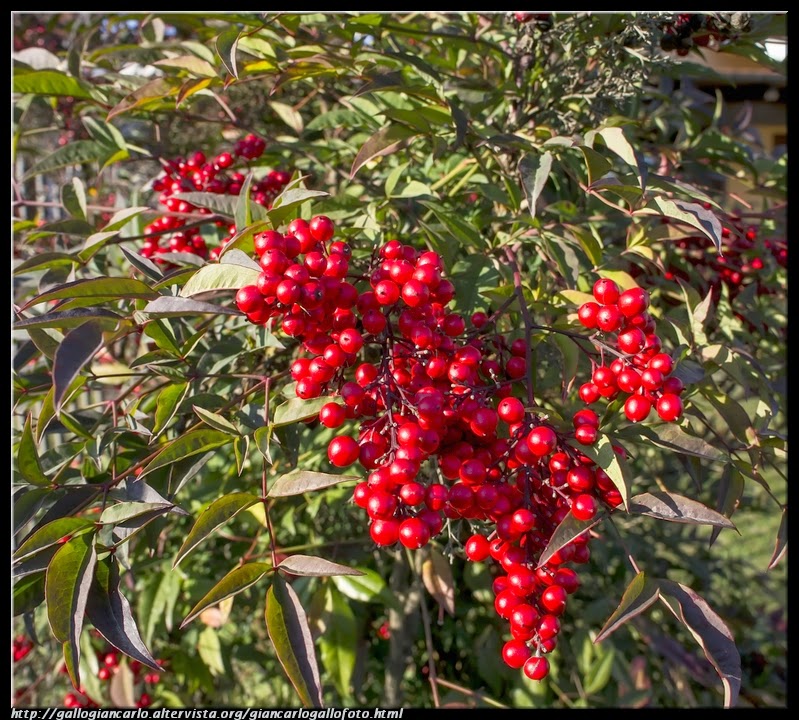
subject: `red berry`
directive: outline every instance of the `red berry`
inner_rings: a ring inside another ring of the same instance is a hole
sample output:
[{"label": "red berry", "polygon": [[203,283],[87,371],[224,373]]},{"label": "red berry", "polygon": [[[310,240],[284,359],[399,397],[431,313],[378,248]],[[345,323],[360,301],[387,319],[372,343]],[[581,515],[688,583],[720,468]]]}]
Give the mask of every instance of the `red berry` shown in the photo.
[{"label": "red berry", "polygon": [[593,294],[598,303],[605,305],[614,305],[619,299],[620,293],[620,289],[616,282],[607,278],[601,278],[595,282],[593,289]]},{"label": "red berry", "polygon": [[623,317],[618,309],[615,305],[607,305],[600,308],[597,314],[597,327],[604,332],[614,332],[620,327]]},{"label": "red berry", "polygon": [[360,450],[357,442],[352,438],[348,436],[340,436],[333,439],[328,446],[328,456],[332,464],[338,467],[345,467],[351,465],[358,459]]},{"label": "red berry", "polygon": [[410,549],[416,549],[420,548],[428,543],[430,539],[430,529],[419,517],[414,517],[403,520],[399,527],[399,539],[402,545]]},{"label": "red berry", "polygon": [[664,393],[658,400],[656,404],[656,409],[659,416],[662,420],[669,422],[675,421],[681,417],[683,410],[683,404],[681,399],[678,395],[670,393]]},{"label": "red berry", "polygon": [[563,587],[556,585],[551,585],[541,594],[541,605],[550,613],[554,615],[560,615],[565,611],[566,605],[567,593]]},{"label": "red berry", "polygon": [[319,416],[320,421],[325,427],[332,428],[340,427],[343,423],[346,417],[346,411],[342,406],[334,402],[329,402],[321,408]]},{"label": "red berry", "polygon": [[538,426],[532,430],[525,440],[529,449],[535,456],[541,457],[552,452],[557,444],[557,436],[551,428],[547,426]]},{"label": "red berry", "polygon": [[650,412],[652,406],[652,402],[648,398],[641,395],[632,395],[626,399],[624,408],[626,417],[632,422],[639,422],[647,418]]},{"label": "red berry", "polygon": [[502,653],[504,662],[510,667],[517,669],[521,668],[530,657],[531,653],[530,649],[524,641],[514,639],[509,641],[504,645]]},{"label": "red berry", "polygon": [[312,218],[309,225],[310,233],[314,240],[325,243],[333,237],[334,231],[334,224],[327,216],[321,215]]},{"label": "red berry", "polygon": [[644,312],[647,308],[649,304],[649,296],[647,292],[639,287],[626,290],[619,296],[617,304],[620,311],[625,317],[630,318]]},{"label": "red berry", "polygon": [[524,663],[523,670],[526,676],[532,680],[539,681],[545,678],[549,672],[549,662],[546,657],[535,656],[530,658]]},{"label": "red berry", "polygon": [[501,400],[497,408],[497,412],[499,416],[505,423],[510,424],[521,422],[525,414],[523,403],[518,399],[514,397],[508,397]]},{"label": "red berry", "polygon": [[600,309],[600,305],[595,302],[591,301],[583,304],[578,310],[578,318],[583,326],[589,329],[593,329],[597,327],[597,314]]},{"label": "red berry", "polygon": [[595,498],[591,495],[585,493],[577,496],[573,501],[571,509],[573,515],[577,520],[586,521],[591,520],[596,514],[598,507]]}]

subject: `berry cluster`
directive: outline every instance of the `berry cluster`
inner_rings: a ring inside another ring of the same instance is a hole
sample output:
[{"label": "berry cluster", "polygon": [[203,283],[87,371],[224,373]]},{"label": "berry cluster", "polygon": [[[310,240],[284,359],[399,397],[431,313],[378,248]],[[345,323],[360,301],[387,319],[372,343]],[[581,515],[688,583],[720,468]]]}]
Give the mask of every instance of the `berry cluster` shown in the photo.
[{"label": "berry cluster", "polygon": [[[610,477],[579,449],[599,441],[599,417],[588,407],[574,412],[571,428],[558,427],[516,397],[513,390],[526,382],[528,346],[522,338],[509,343],[495,330],[496,318],[476,311],[470,325],[450,307],[455,291],[439,255],[392,240],[377,249],[363,267],[351,272],[351,253],[345,242],[333,240],[335,229],[326,216],[291,221],[285,234],[272,230],[254,237],[262,271],[256,284],[239,289],[235,302],[253,323],[279,322],[283,331],[300,342],[304,353],[290,367],[298,398],[337,396],[320,408],[319,423],[337,431],[348,420],[359,421],[357,436],[342,431],[329,442],[328,459],[340,468],[359,463],[369,475],[354,488],[353,502],[368,513],[371,539],[381,548],[399,543],[412,550],[422,547],[448,523],[461,520],[473,528],[464,552],[472,562],[493,558],[503,571],[495,581],[497,613],[510,623],[511,638],[502,654],[506,663],[539,680],[549,672],[546,656],[554,647],[568,596],[579,587],[577,573],[565,565],[589,561],[586,531],[540,563],[555,529],[570,514],[578,521],[591,522],[604,505],[610,511],[623,501]],[[594,328],[599,321],[603,332],[618,332],[619,363],[650,372],[652,388],[634,395],[643,404],[660,392],[661,415],[674,420],[682,410],[669,356],[661,353],[652,318],[646,312],[649,297],[643,290],[621,293],[615,283],[600,280],[595,290]],[[668,406],[674,396],[680,407]],[[355,287],[366,280],[369,288]]]},{"label": "berry cluster", "polygon": [[[246,178],[240,170],[245,168],[240,162],[254,160],[264,154],[265,140],[250,134],[235,143],[232,153],[226,151],[209,160],[202,151],[197,151],[187,159],[181,157],[163,162],[163,174],[152,182],[153,191],[159,192],[158,202],[172,213],[189,213],[212,214],[207,208],[199,208],[177,197],[181,193],[198,191],[224,195],[239,195]],[[190,253],[205,259],[218,257],[219,247],[209,250],[205,240],[196,228],[181,230],[187,223],[186,218],[172,215],[164,215],[148,225],[144,233],[159,233],[144,241],[141,252],[144,257],[156,259],[159,263],[169,262],[164,256],[170,253]],[[252,201],[269,208],[272,202],[290,180],[289,172],[272,170],[262,179],[253,183],[251,189]],[[227,236],[221,241],[222,246],[232,238],[236,231],[235,226],[216,220],[217,227],[226,228]],[[165,231],[175,231],[170,236]]]},{"label": "berry cluster", "polygon": [[603,397],[612,400],[622,393],[628,394],[624,407],[626,417],[633,423],[645,420],[654,406],[659,417],[665,421],[677,421],[684,411],[681,396],[684,386],[680,379],[671,375],[674,365],[671,355],[661,352],[661,341],[655,333],[655,321],[648,312],[649,296],[645,290],[635,287],[622,292],[613,280],[602,278],[595,283],[593,293],[595,300],[582,304],[578,310],[578,319],[585,328],[598,330],[609,344],[604,347],[617,356],[609,365],[603,363],[594,367],[591,380],[579,387],[580,398],[589,405]]},{"label": "berry cluster", "polygon": [[32,651],[34,646],[30,639],[23,635],[18,635],[13,639],[12,652],[13,660],[15,663],[20,661]]}]

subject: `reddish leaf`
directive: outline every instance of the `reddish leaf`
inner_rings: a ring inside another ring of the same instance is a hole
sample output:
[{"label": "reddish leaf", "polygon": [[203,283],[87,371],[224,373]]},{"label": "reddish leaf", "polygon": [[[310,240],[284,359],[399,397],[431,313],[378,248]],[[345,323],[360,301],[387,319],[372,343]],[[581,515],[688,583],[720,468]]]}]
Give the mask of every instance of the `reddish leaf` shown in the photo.
[{"label": "reddish leaf", "polygon": [[731,633],[725,624],[705,600],[689,588],[681,584],[666,580],[659,580],[660,598],[671,611],[688,629],[700,645],[709,661],[713,664],[724,685],[725,707],[731,707],[736,703],[741,683],[742,674],[740,656]]},{"label": "reddish leaf", "polygon": [[655,602],[659,595],[659,587],[656,581],[649,580],[643,572],[639,572],[626,589],[619,605],[606,622],[593,642],[598,643],[605,639],[622,625],[645,610]]},{"label": "reddish leaf", "polygon": [[90,320],[79,326],[68,333],[56,350],[53,360],[53,370],[54,406],[58,412],[66,390],[83,367],[96,353],[103,345],[103,329],[101,323],[95,320]]},{"label": "reddish leaf", "polygon": [[727,518],[719,513],[694,500],[673,493],[663,492],[642,493],[633,497],[630,502],[629,513],[646,515],[673,522],[692,524],[707,524],[725,528],[735,528],[734,524]]},{"label": "reddish leaf", "polygon": [[282,560],[277,567],[285,572],[294,575],[304,576],[363,575],[361,571],[353,568],[335,563],[322,558],[303,555],[293,555]]},{"label": "reddish leaf", "polygon": [[294,590],[280,575],[276,575],[267,593],[265,618],[268,634],[275,648],[279,660],[290,680],[294,686],[301,701],[307,707],[322,707],[321,686],[313,642],[304,610]]}]

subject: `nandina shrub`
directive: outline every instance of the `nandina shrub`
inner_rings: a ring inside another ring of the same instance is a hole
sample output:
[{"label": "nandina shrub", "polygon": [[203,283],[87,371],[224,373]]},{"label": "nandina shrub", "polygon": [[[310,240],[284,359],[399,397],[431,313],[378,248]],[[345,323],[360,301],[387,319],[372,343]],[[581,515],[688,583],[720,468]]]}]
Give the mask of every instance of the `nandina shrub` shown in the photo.
[{"label": "nandina shrub", "polygon": [[[657,50],[759,54],[756,43],[778,31],[774,18],[731,14],[290,15],[16,18],[15,336],[14,658],[17,704],[68,706],[338,705],[673,706],[719,703],[771,704],[784,698],[785,423],[783,358],[787,253],[782,212],[785,161],[705,124],[690,95],[654,93],[650,82],[694,71]],[[752,179],[750,195],[729,194],[717,185],[724,173]],[[64,27],[89,23],[83,41],[62,38]],[[61,187],[58,203],[37,195],[42,187]]]}]

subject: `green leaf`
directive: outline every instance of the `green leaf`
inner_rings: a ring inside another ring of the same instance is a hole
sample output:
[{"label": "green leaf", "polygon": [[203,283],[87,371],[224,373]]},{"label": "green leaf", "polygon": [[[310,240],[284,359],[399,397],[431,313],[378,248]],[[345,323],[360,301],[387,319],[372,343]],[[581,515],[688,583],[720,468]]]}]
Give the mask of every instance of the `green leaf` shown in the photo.
[{"label": "green leaf", "polygon": [[92,99],[92,95],[88,87],[82,82],[66,74],[53,70],[40,70],[13,76],[13,93],[32,94],[46,96],[71,96],[77,99]]},{"label": "green leaf", "polygon": [[84,366],[104,344],[102,324],[94,320],[89,320],[68,333],[55,352],[53,360],[53,402],[57,413],[60,409],[62,400],[67,389]]},{"label": "green leaf", "polygon": [[303,119],[299,112],[289,105],[275,101],[271,101],[267,103],[277,116],[299,136],[303,130]]},{"label": "green leaf", "polygon": [[220,289],[237,290],[246,285],[254,285],[257,280],[259,273],[252,269],[243,267],[239,265],[224,264],[206,265],[198,270],[181,289],[180,294],[184,298],[201,293]]},{"label": "green leaf", "polygon": [[258,497],[246,492],[236,492],[220,497],[203,510],[179,550],[173,563],[173,569],[201,542],[219,527],[227,522],[237,514],[259,501]]},{"label": "green leaf", "polygon": [[195,206],[205,208],[210,210],[216,214],[233,219],[235,215],[236,207],[239,202],[239,196],[229,195],[223,195],[215,193],[205,192],[192,192],[175,193],[174,197],[187,202]]},{"label": "green leaf", "polygon": [[54,555],[47,569],[45,581],[45,595],[48,619],[53,636],[64,646],[65,656],[73,683],[78,687],[80,683],[78,668],[79,662],[79,642],[89,590],[97,560],[91,536],[81,535],[64,544]]},{"label": "green leaf", "polygon": [[230,26],[217,37],[215,44],[216,51],[226,69],[233,77],[238,79],[238,74],[236,54],[236,50],[240,35],[240,31],[238,27],[234,26]]},{"label": "green leaf", "polygon": [[276,479],[267,493],[268,497],[281,497],[297,495],[307,492],[324,488],[344,482],[361,480],[358,476],[344,475],[336,475],[311,471],[295,470]]},{"label": "green leaf", "polygon": [[281,561],[276,568],[293,575],[306,576],[314,577],[319,576],[323,577],[337,575],[364,575],[360,570],[329,561],[322,558],[303,555],[292,555]]},{"label": "green leaf", "polygon": [[224,659],[222,653],[222,649],[218,634],[214,628],[207,626],[200,632],[197,644],[198,654],[212,676],[218,677],[224,675],[226,671]]},{"label": "green leaf", "polygon": [[780,525],[775,543],[775,548],[767,568],[770,570],[777,566],[787,551],[788,540],[787,529],[787,507],[783,509]]},{"label": "green leaf", "polygon": [[152,440],[156,439],[168,425],[174,416],[179,405],[185,397],[190,387],[188,382],[182,382],[169,385],[158,393],[155,417],[155,423],[152,430],[153,435]]},{"label": "green leaf", "polygon": [[352,698],[351,683],[356,661],[357,647],[357,626],[355,614],[343,595],[332,584],[326,587],[326,599],[323,619],[326,629],[319,639],[321,661],[328,675],[332,677],[337,690],[342,700],[348,701]]},{"label": "green leaf", "polygon": [[549,177],[552,165],[553,157],[551,153],[545,152],[539,155],[527,154],[523,156],[519,163],[518,169],[521,177],[522,186],[525,192],[528,204],[528,209],[532,217],[535,218],[537,202]]},{"label": "green leaf", "polygon": [[374,570],[364,567],[359,567],[363,575],[357,576],[333,576],[332,581],[336,588],[347,597],[360,602],[375,602],[387,607],[393,608],[397,610],[401,609],[400,603],[381,576]]},{"label": "green leaf", "polygon": [[750,435],[755,432],[748,414],[739,403],[727,394],[721,394],[717,395],[712,392],[703,390],[701,394],[710,402],[721,417],[729,431],[743,444],[747,446],[751,443]]},{"label": "green leaf", "polygon": [[623,594],[620,604],[608,619],[593,642],[600,643],[625,623],[641,613],[654,603],[659,595],[659,587],[656,581],[647,578],[644,572],[639,572],[628,586]]},{"label": "green leaf", "polygon": [[51,484],[51,480],[46,477],[42,469],[31,428],[31,414],[27,415],[17,452],[17,469],[20,474],[26,481],[34,485],[47,486]]},{"label": "green leaf", "polygon": [[596,151],[588,147],[580,147],[585,159],[588,176],[588,182],[589,186],[593,185],[596,181],[607,174],[612,169],[612,163],[602,155]]},{"label": "green leaf", "polygon": [[360,168],[373,159],[390,154],[408,145],[419,133],[404,125],[398,124],[392,124],[384,127],[369,138],[359,150],[353,162],[350,172],[350,180],[354,177]]},{"label": "green leaf", "polygon": [[[262,222],[268,218],[267,211],[259,204],[253,203],[250,190],[253,177],[252,170],[247,176],[243,184],[237,200],[234,212],[234,222],[237,228],[242,228],[250,226],[255,222]],[[259,266],[259,273],[261,269]]]},{"label": "green leaf", "polygon": [[205,77],[214,78],[218,77],[216,69],[207,61],[192,55],[181,56],[168,58],[156,61],[152,64],[156,66],[161,66],[170,67],[187,70],[191,73],[198,76]]},{"label": "green leaf", "polygon": [[107,146],[111,152],[122,150],[127,152],[127,145],[123,135],[115,126],[110,123],[85,115],[82,118],[82,122],[93,139]]},{"label": "green leaf", "polygon": [[594,302],[595,298],[592,294],[574,290],[560,290],[557,294],[563,297],[570,303],[579,306],[587,302]]},{"label": "green leaf", "polygon": [[280,427],[318,416],[321,409],[324,405],[332,400],[327,397],[320,397],[307,400],[297,398],[293,398],[278,406],[275,411],[272,423],[272,427]]},{"label": "green leaf", "polygon": [[203,453],[230,443],[231,439],[230,435],[212,429],[200,428],[179,436],[167,444],[145,468],[141,474],[142,476],[157,469],[191,456]]},{"label": "green leaf", "polygon": [[110,525],[121,524],[143,515],[153,516],[149,519],[153,519],[159,515],[167,513],[174,507],[173,503],[166,503],[160,502],[156,503],[144,502],[122,502],[105,507],[98,521],[103,524]]},{"label": "green leaf", "polygon": [[80,531],[85,531],[94,527],[94,523],[84,518],[72,517],[66,517],[53,520],[43,525],[30,534],[13,554],[13,562],[18,563],[48,548],[58,544],[62,538],[75,535]]},{"label": "green leaf", "polygon": [[576,537],[597,524],[604,518],[603,514],[596,515],[593,519],[584,521],[576,519],[570,511],[561,522],[552,534],[548,544],[540,556],[537,563],[537,567],[543,567],[556,552],[567,545]]},{"label": "green leaf", "polygon": [[479,231],[471,224],[456,215],[449,209],[437,203],[428,200],[424,200],[419,203],[432,211],[438,221],[442,223],[452,236],[463,246],[482,247],[485,245],[485,240]]},{"label": "green leaf", "polygon": [[40,572],[28,575],[14,582],[12,598],[13,614],[15,617],[29,612],[33,612],[44,600],[44,593],[45,571]]},{"label": "green leaf", "polygon": [[613,664],[615,654],[613,648],[609,648],[607,652],[591,666],[586,676],[584,684],[584,690],[587,696],[594,695],[602,691],[610,680]]},{"label": "green leaf", "polygon": [[132,614],[128,601],[121,592],[119,586],[119,574],[117,562],[97,562],[93,582],[89,592],[86,608],[87,617],[95,628],[107,642],[125,654],[152,669],[161,672],[160,668],[143,641]]},{"label": "green leaf", "polygon": [[165,98],[176,94],[178,90],[167,78],[158,78],[146,83],[133,92],[128,95],[109,111],[106,120],[110,121],[112,118],[141,106],[151,101]]},{"label": "green leaf", "polygon": [[14,276],[33,270],[42,270],[50,268],[73,265],[78,264],[78,260],[71,254],[60,252],[45,252],[33,256],[15,266],[13,272]]},{"label": "green leaf", "polygon": [[[299,187],[287,187],[275,200],[267,214],[271,223],[272,227],[276,228],[280,226],[288,216],[304,203],[316,198],[328,197],[329,193],[318,190],[310,190]],[[234,241],[232,241],[225,247],[230,247]]]},{"label": "green leaf", "polygon": [[313,642],[304,610],[294,590],[281,576],[277,575],[269,589],[267,595],[265,616],[268,633],[280,662],[305,707],[322,707],[321,687]]},{"label": "green leaf", "polygon": [[740,657],[731,632],[723,621],[707,602],[692,590],[682,584],[666,580],[659,580],[660,592],[660,599],[691,633],[702,648],[708,660],[712,663],[720,677],[724,688],[724,707],[733,707],[736,703],[740,688],[742,675]]},{"label": "green leaf", "polygon": [[217,604],[226,599],[242,592],[256,583],[268,572],[273,569],[269,563],[253,562],[235,568],[226,574],[193,608],[180,625],[181,629],[201,614],[203,610]]},{"label": "green leaf", "polygon": [[646,187],[646,181],[648,173],[647,167],[641,156],[637,154],[632,146],[625,136],[622,127],[607,127],[598,131],[598,135],[603,139],[607,147],[625,162],[636,170],[639,186],[643,192]]},{"label": "green leaf", "polygon": [[663,492],[651,492],[637,495],[630,499],[629,513],[645,515],[673,522],[692,524],[706,524],[724,528],[736,528],[729,519],[699,502],[673,493]]},{"label": "green leaf", "polygon": [[25,181],[39,174],[44,174],[60,168],[92,162],[103,162],[109,158],[114,151],[110,150],[107,145],[95,141],[85,140],[80,140],[58,148],[48,154],[25,173],[21,180]]},{"label": "green leaf", "polygon": [[162,621],[168,632],[172,630],[174,609],[177,602],[181,587],[181,574],[170,571],[168,564],[164,563],[152,573],[153,580],[140,595],[139,617],[143,618],[145,623],[144,642],[150,645],[158,625]]},{"label": "green leaf", "polygon": [[205,409],[194,404],[193,409],[200,419],[213,428],[235,436],[242,435],[235,425],[220,415]]},{"label": "green leaf", "polygon": [[[670,199],[663,197],[656,197],[652,201],[658,211],[664,216],[678,220],[695,228],[711,239],[720,253],[722,249],[721,222],[712,210],[705,209],[702,205],[677,199]],[[641,214],[646,208],[636,212]]]},{"label": "green leaf", "polygon": [[74,177],[69,184],[63,186],[61,192],[61,201],[64,207],[71,216],[77,219],[83,220],[87,220],[86,199],[85,187],[79,177]]},{"label": "green leaf", "polygon": [[[727,464],[724,468],[719,484],[716,506],[716,510],[729,519],[736,509],[743,495],[745,485],[744,476],[731,464]],[[712,546],[722,529],[721,527],[714,527],[711,534],[708,546]]]},{"label": "green leaf", "polygon": [[601,434],[594,446],[579,446],[580,451],[593,460],[602,469],[606,472],[621,495],[624,509],[629,511],[629,503],[631,480],[631,472],[626,460],[614,451],[612,442],[608,436]]},{"label": "green leaf", "polygon": [[26,304],[25,308],[56,299],[64,299],[89,298],[100,301],[105,300],[117,300],[121,298],[136,299],[155,299],[159,295],[143,282],[136,279],[116,277],[102,277],[74,281],[60,285],[54,289],[43,293],[35,297]]}]

